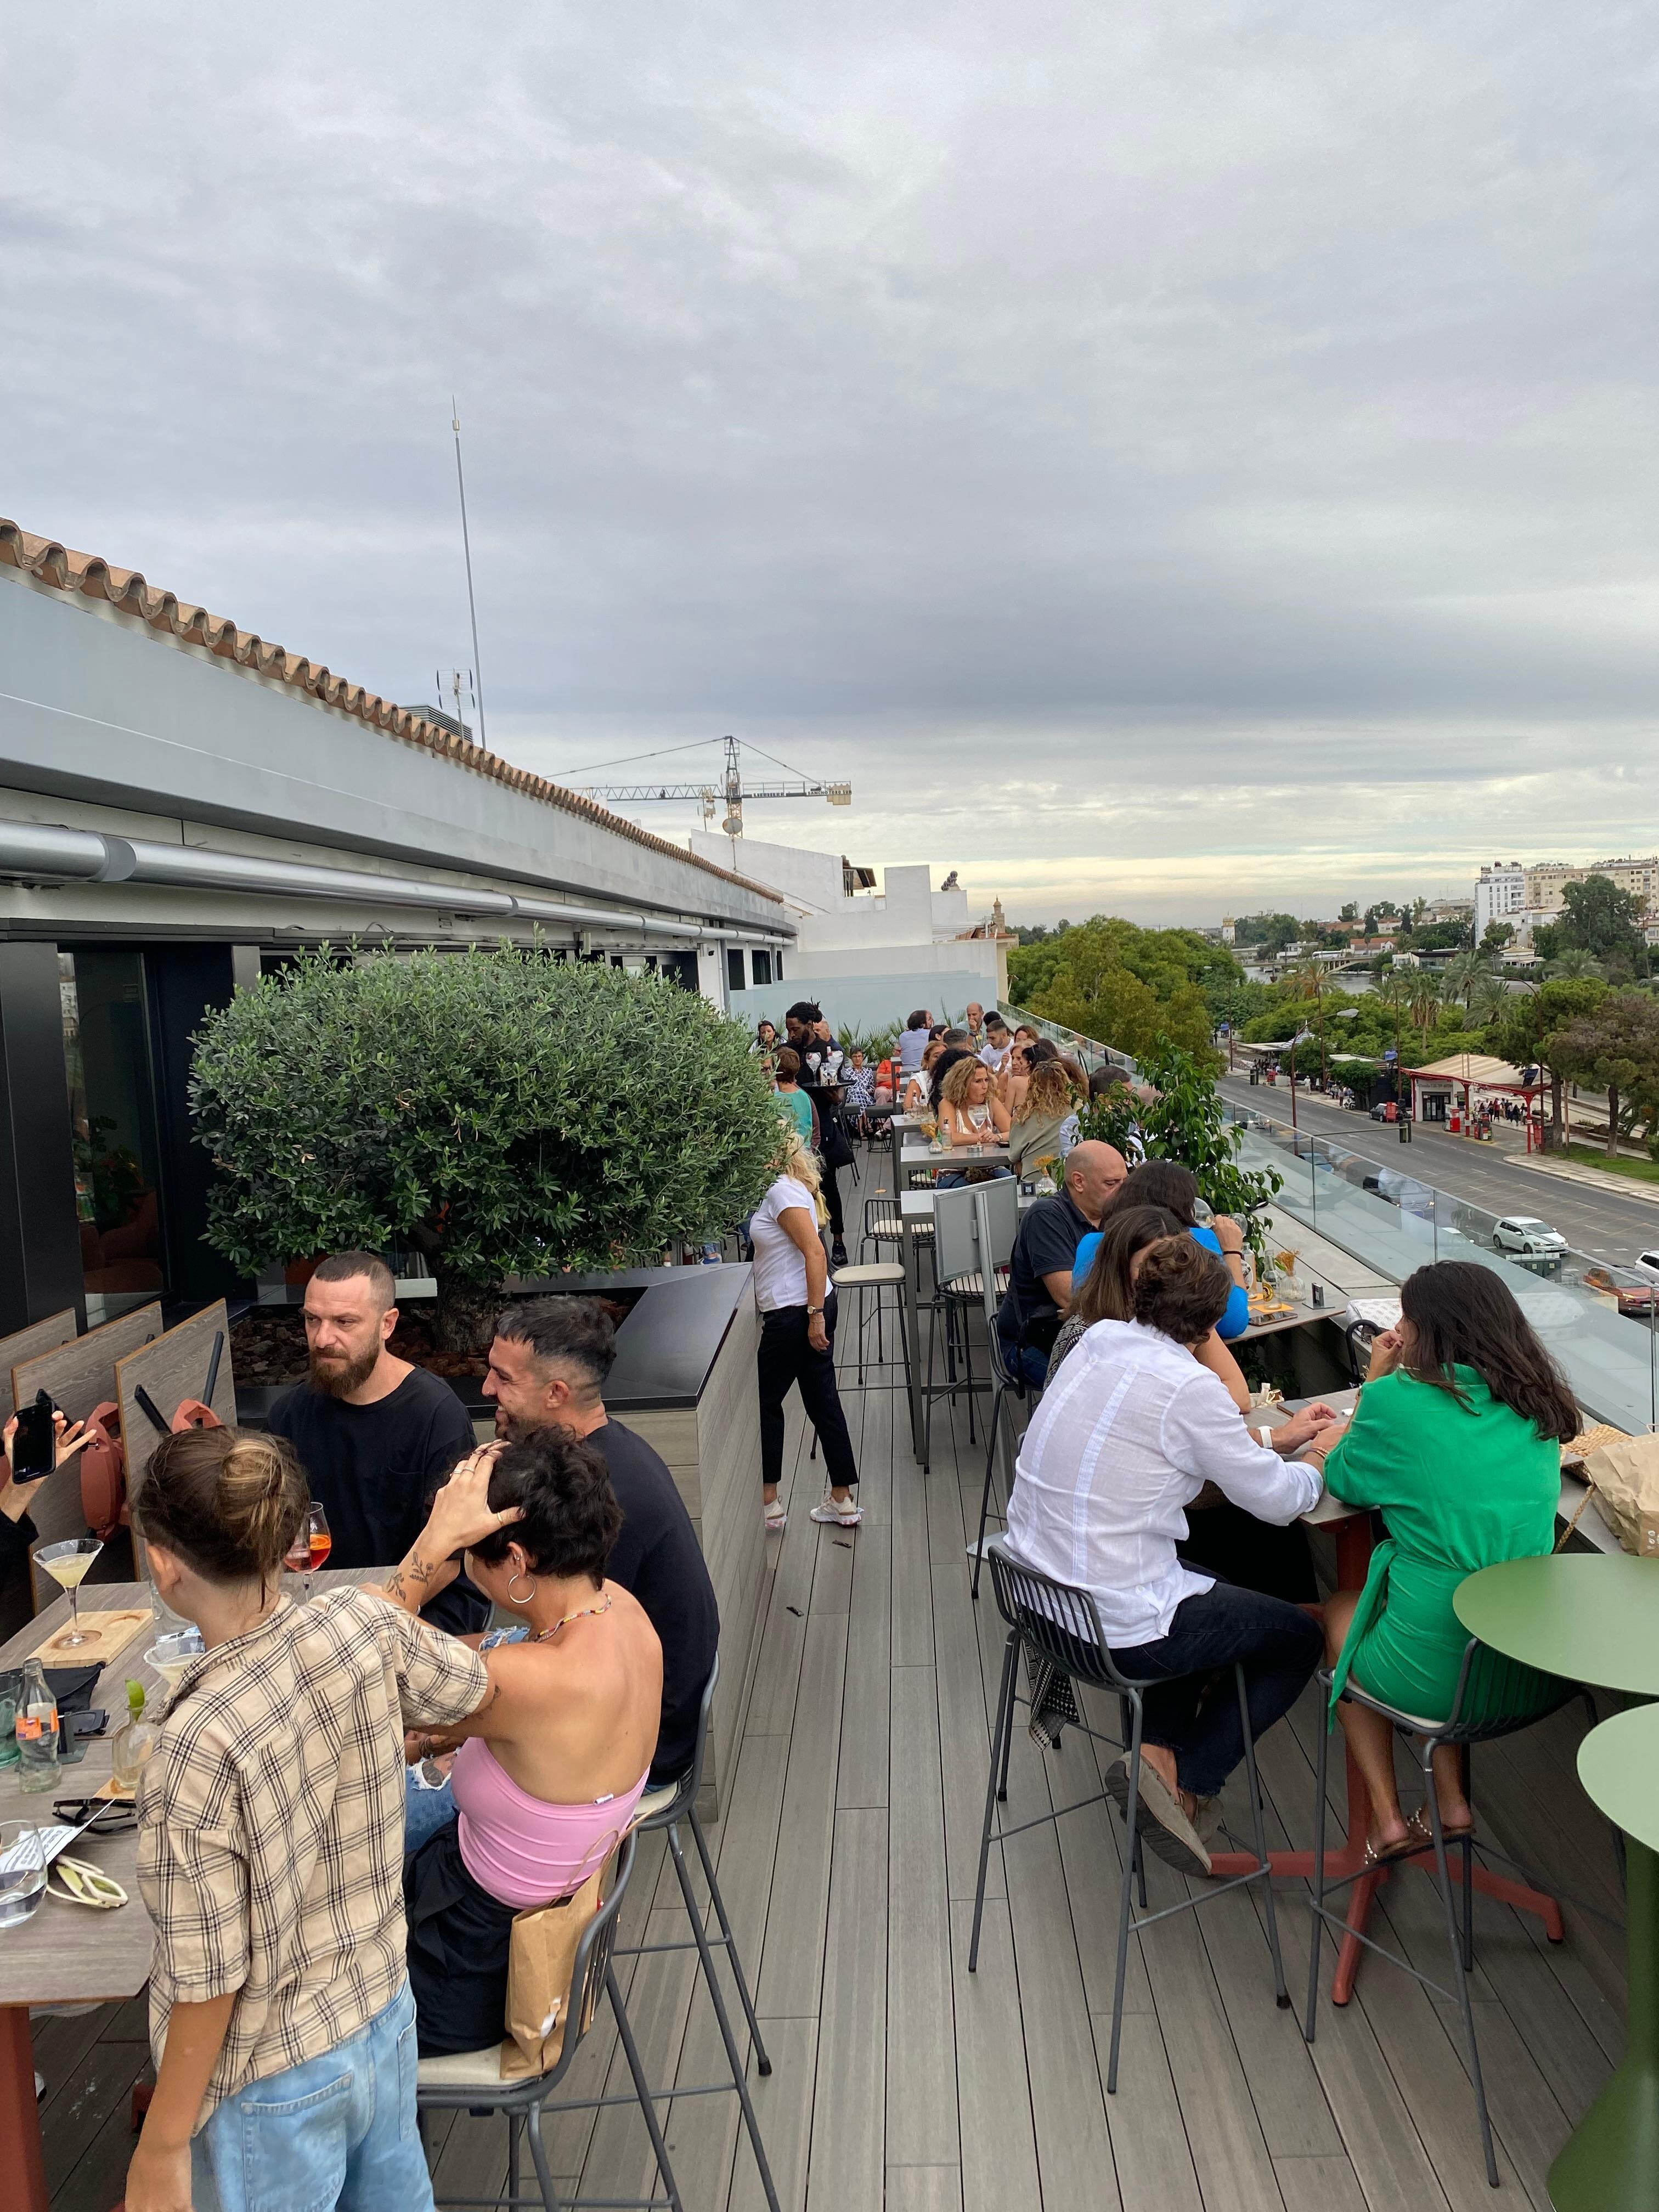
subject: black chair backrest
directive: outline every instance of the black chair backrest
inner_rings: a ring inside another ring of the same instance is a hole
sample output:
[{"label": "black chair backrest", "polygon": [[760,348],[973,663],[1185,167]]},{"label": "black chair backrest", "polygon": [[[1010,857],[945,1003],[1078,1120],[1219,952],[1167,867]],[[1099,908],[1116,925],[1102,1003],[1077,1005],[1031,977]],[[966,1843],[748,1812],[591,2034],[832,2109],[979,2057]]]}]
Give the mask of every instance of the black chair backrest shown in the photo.
[{"label": "black chair backrest", "polygon": [[[1380,1332],[1376,1324],[1367,1321],[1358,1320],[1345,1326],[1343,1334],[1346,1343],[1352,1382],[1355,1389],[1363,1386],[1369,1362],[1369,1347]],[[1362,1358],[1362,1348],[1367,1356]]]},{"label": "black chair backrest", "polygon": [[985,1552],[1000,1614],[1030,1648],[1072,1678],[1115,1689],[1125,1686],[1111,1659],[1096,1601],[1089,1589],[1059,1582],[1012,1558],[1000,1537],[988,1542]]},{"label": "black chair backrest", "polygon": [[616,1939],[617,1915],[635,1864],[637,1840],[630,1831],[618,1846],[611,1888],[578,1941],[571,1983],[572,2001],[559,2060],[550,2074],[540,2078],[550,2087],[566,2074],[582,2040],[591,2027],[604,1989]]},{"label": "black chair backrest", "polygon": [[1580,1686],[1510,1658],[1472,1638],[1466,1645],[1450,1719],[1438,1734],[1454,1742],[1473,1742],[1506,1735],[1545,1717],[1582,1694]]}]

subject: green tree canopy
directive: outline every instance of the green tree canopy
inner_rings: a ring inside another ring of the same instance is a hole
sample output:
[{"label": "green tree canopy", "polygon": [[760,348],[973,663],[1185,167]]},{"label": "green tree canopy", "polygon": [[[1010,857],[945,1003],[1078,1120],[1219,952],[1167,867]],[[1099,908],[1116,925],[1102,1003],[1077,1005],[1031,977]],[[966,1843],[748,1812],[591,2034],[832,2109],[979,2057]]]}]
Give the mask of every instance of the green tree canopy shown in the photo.
[{"label": "green tree canopy", "polygon": [[1591,1010],[1575,1018],[1550,1040],[1553,1060],[1569,1080],[1605,1091],[1608,1102],[1607,1154],[1616,1154],[1620,1134],[1644,1125],[1651,1147],[1659,1131],[1659,1002],[1643,992],[1607,992]]},{"label": "green tree canopy", "polygon": [[462,1285],[488,1288],[511,1273],[602,1271],[658,1254],[678,1239],[722,1236],[763,1194],[780,1145],[777,1107],[743,1030],[696,995],[664,981],[504,948],[460,952],[369,953],[344,966],[319,952],[239,994],[198,1032],[190,1089],[198,1137],[219,1170],[210,1203],[208,1241],[246,1271],[323,1251],[397,1245],[424,1253],[439,1282],[441,1306]]},{"label": "green tree canopy", "polygon": [[1582,951],[1600,960],[1619,957],[1630,963],[1631,972],[1639,975],[1646,972],[1646,947],[1640,927],[1641,904],[1633,894],[1619,888],[1610,877],[1593,873],[1580,881],[1567,884],[1564,888],[1562,920],[1555,927],[1555,942],[1559,951]]},{"label": "green tree canopy", "polygon": [[1199,1054],[1206,1052],[1217,1020],[1234,1018],[1226,1010],[1249,988],[1239,964],[1227,950],[1188,930],[1146,930],[1120,918],[1097,915],[1084,924],[1057,932],[1039,943],[1017,948],[1009,956],[1009,991],[1015,1004],[1139,1058],[1164,1037]]}]

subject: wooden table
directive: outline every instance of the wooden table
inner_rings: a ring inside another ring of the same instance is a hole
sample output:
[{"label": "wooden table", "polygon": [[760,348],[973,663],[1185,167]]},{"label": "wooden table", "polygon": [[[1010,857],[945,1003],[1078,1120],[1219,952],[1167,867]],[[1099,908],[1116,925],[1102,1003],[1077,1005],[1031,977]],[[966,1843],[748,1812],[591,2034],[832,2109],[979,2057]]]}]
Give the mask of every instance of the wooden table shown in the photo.
[{"label": "wooden table", "polygon": [[[150,1923],[137,1894],[136,1831],[107,1837],[82,1836],[72,1850],[122,1884],[131,1902],[113,1912],[98,1912],[44,1898],[28,1922],[0,1932],[0,2141],[16,2161],[21,2212],[49,2212],[29,2021],[29,2007],[125,2000],[142,1990],[149,1978],[153,1939]],[[26,1795],[19,1787],[17,1766],[0,1770],[0,1818],[52,1823],[53,1798],[92,1795],[112,1772],[109,1735],[90,1741],[82,1760],[60,1766],[60,1780],[52,1794]],[[152,1711],[166,1701],[166,1684],[141,1660],[155,1633],[146,1629],[105,1670],[94,1689],[91,1704],[108,1709],[112,1732],[125,1716],[125,1682],[129,1676],[143,1681]],[[0,1650],[0,1668],[18,1666],[33,1646],[69,1619],[69,1599],[61,1595]],[[149,1606],[148,1584],[99,1584],[96,1590],[100,1607]]]},{"label": "wooden table", "polygon": [[[1340,1850],[1326,1853],[1327,1884],[1353,1883],[1331,1990],[1333,2003],[1345,2006],[1351,1997],[1364,1947],[1363,1942],[1375,1893],[1398,1867],[1414,1865],[1432,1876],[1434,1864],[1412,1860],[1385,1863],[1368,1873],[1364,1870],[1370,1808],[1368,1788],[1350,1750],[1346,1754],[1347,1829]],[[1358,1591],[1364,1585],[1374,1547],[1370,1514],[1325,1492],[1303,1520],[1305,1526],[1328,1528],[1334,1540],[1338,1589]],[[1475,1887],[1502,1901],[1539,1916],[1551,1941],[1565,1940],[1559,1906],[1553,1899],[1477,1865],[1473,1875]],[[1285,1850],[1268,1853],[1274,1875],[1311,1881],[1314,1872],[1313,1851]],[[1212,1870],[1220,1877],[1249,1873],[1257,1863],[1249,1852],[1212,1853]],[[1279,1425],[1295,1409],[1285,1406],[1251,1410],[1246,1419],[1252,1429]],[[1352,1389],[1327,1395],[1323,1401],[1340,1411],[1352,1411],[1359,1393]]]},{"label": "wooden table", "polygon": [[[15,2212],[49,2212],[29,2021],[29,2008],[126,2000],[144,1989],[150,1972],[154,1933],[137,1890],[136,1831],[110,1836],[82,1836],[72,1850],[122,1884],[130,1903],[114,1911],[100,1912],[45,1898],[27,1922],[0,1931],[0,2152],[11,2164],[18,2195],[4,2199]],[[82,1760],[60,1766],[60,1780],[52,1793],[23,1794],[15,1765],[0,1771],[0,1819],[27,1819],[50,1825],[53,1799],[93,1795],[112,1771],[110,1734],[90,1741]],[[152,1716],[166,1704],[167,1685],[142,1661],[155,1632],[143,1629],[100,1677],[90,1702],[109,1711],[111,1734],[126,1716],[125,1683],[131,1676],[144,1684]],[[42,1638],[69,1620],[69,1599],[61,1595],[0,1650],[0,1668],[15,1667]],[[94,1585],[100,1607],[149,1606],[152,1594],[147,1583]],[[317,1588],[378,1579],[390,1571],[383,1569],[323,1571],[313,1577]]]},{"label": "wooden table", "polygon": [[[1659,2201],[1659,1712],[1650,1702],[1595,1728],[1579,1747],[1579,1772],[1592,1798],[1626,1833],[1627,2047],[1625,2057],[1549,2170],[1549,2198],[1558,2212],[1650,2212]],[[1646,1700],[1659,1699],[1659,1563],[1620,1553],[1612,1557],[1565,1553],[1504,1562],[1468,1577],[1453,1597],[1458,1619],[1470,1634],[1510,1658],[1560,1677]]]}]

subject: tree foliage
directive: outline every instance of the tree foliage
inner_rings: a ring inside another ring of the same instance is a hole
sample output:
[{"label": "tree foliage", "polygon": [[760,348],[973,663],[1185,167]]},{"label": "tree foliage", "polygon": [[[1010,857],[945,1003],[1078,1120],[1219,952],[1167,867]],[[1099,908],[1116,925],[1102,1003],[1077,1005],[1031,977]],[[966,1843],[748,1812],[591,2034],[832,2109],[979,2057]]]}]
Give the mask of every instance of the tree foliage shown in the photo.
[{"label": "tree foliage", "polygon": [[1010,951],[1009,987],[1013,1003],[1139,1059],[1167,1039],[1197,1054],[1206,1052],[1217,1020],[1231,1018],[1226,1007],[1249,988],[1231,953],[1190,931],[1144,929],[1119,918],[1096,916],[1085,924],[1057,931],[1042,941]]},{"label": "tree foliage", "polygon": [[1258,1255],[1264,1233],[1255,1217],[1273,1200],[1284,1180],[1274,1170],[1250,1171],[1239,1165],[1237,1155],[1243,1141],[1243,1128],[1228,1123],[1217,1085],[1204,1060],[1172,1044],[1155,1048],[1139,1060],[1141,1073],[1158,1095],[1149,1105],[1126,1085],[1117,1085],[1091,1104],[1079,1118],[1079,1137],[1106,1140],[1125,1152],[1132,1131],[1138,1133],[1148,1156],[1171,1158],[1189,1169],[1212,1211],[1238,1218]]},{"label": "tree foliage", "polygon": [[1608,1102],[1607,1153],[1616,1154],[1620,1135],[1638,1127],[1644,1127],[1651,1151],[1659,1140],[1659,1002],[1642,992],[1608,992],[1591,1009],[1571,1020],[1550,1040],[1553,1060],[1569,1080],[1605,1091]]},{"label": "tree foliage", "polygon": [[1646,972],[1646,948],[1640,927],[1641,905],[1635,895],[1619,887],[1609,877],[1594,874],[1564,886],[1562,919],[1556,927],[1557,947],[1562,952],[1582,951],[1600,960],[1620,957],[1629,963],[1631,973],[1639,975]]},{"label": "tree foliage", "polygon": [[198,1033],[190,1091],[198,1136],[220,1171],[210,1203],[209,1242],[245,1271],[329,1249],[398,1246],[424,1252],[441,1285],[494,1285],[507,1274],[604,1270],[658,1254],[675,1240],[721,1236],[763,1193],[779,1141],[777,1108],[741,1028],[676,984],[593,964],[566,965],[505,946],[459,952],[368,953],[343,966],[325,951],[239,994]]}]

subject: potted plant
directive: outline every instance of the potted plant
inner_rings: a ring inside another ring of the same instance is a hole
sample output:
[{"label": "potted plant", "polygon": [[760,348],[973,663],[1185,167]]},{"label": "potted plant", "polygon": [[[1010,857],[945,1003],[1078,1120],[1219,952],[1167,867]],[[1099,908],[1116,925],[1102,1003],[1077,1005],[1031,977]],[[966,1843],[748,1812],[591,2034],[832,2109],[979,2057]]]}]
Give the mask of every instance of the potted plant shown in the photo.
[{"label": "potted plant", "polygon": [[398,1246],[422,1253],[437,1282],[436,1342],[443,1351],[470,1352],[487,1342],[506,1276],[599,1273],[659,1258],[665,1247],[723,1236],[763,1194],[779,1141],[776,1105],[744,1031],[697,996],[667,981],[505,945],[491,951],[307,954],[213,1012],[197,1036],[190,1091],[198,1136],[219,1170],[210,1204],[208,1241],[246,1272],[332,1249]]}]

